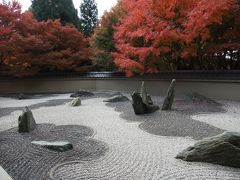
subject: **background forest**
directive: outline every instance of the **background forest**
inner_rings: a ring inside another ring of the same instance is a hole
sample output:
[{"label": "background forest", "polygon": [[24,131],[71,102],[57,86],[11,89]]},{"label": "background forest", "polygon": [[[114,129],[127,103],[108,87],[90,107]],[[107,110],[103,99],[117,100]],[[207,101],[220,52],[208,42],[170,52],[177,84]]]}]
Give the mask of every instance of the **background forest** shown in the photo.
[{"label": "background forest", "polygon": [[91,71],[125,71],[128,77],[136,73],[152,73],[161,71],[184,70],[227,70],[240,69],[240,0],[234,0],[140,0],[119,0],[116,6],[106,13],[98,21],[98,14],[97,5],[94,0],[84,0],[79,9],[80,15],[73,5],[72,0],[33,0],[28,12],[21,12],[21,5],[16,1],[0,3],[0,67],[2,71],[7,71],[16,76],[27,76],[45,72],[77,72],[81,73]]}]

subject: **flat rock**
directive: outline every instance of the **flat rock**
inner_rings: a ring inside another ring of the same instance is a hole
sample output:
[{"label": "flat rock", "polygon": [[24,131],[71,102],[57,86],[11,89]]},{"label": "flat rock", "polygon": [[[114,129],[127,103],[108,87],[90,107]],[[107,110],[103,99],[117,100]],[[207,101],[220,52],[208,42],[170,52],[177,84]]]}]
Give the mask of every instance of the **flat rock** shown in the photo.
[{"label": "flat rock", "polygon": [[226,132],[224,133],[216,136],[205,138],[201,140],[194,144],[194,146],[189,147],[181,152],[175,157],[177,158],[186,161],[203,162],[217,164],[225,166],[236,167],[240,168],[240,133],[238,132]]},{"label": "flat rock", "polygon": [[80,106],[81,105],[81,101],[80,97],[77,97],[73,99],[69,104],[69,105],[73,107]]},{"label": "flat rock", "polygon": [[56,151],[61,152],[67,151],[73,149],[73,145],[70,143],[66,141],[55,141],[51,142],[43,141],[33,141],[30,143],[37,145],[41,145],[39,146],[45,147],[52,150]]},{"label": "flat rock", "polygon": [[35,129],[36,127],[36,123],[31,110],[27,107],[26,106],[23,110],[22,114],[19,116],[18,121],[18,129],[19,133],[22,133],[29,132]]},{"label": "flat rock", "polygon": [[103,101],[106,102],[122,102],[129,101],[129,100],[126,96],[119,94],[120,95],[116,95],[112,97],[105,100]]},{"label": "flat rock", "polygon": [[70,95],[70,97],[77,97],[90,96],[94,96],[94,93],[93,93],[89,91],[78,91]]},{"label": "flat rock", "polygon": [[21,93],[17,95],[17,99],[20,100],[28,99],[30,98],[26,95],[22,93]]}]

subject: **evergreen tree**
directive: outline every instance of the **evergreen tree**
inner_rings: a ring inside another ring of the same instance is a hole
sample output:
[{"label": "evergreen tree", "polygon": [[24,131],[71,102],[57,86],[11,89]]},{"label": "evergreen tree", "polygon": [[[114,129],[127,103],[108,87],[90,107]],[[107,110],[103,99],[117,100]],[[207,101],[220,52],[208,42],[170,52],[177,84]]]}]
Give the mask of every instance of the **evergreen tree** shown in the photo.
[{"label": "evergreen tree", "polygon": [[112,55],[112,52],[116,52],[115,42],[113,37],[114,33],[114,28],[120,20],[120,19],[124,14],[125,13],[123,8],[122,7],[121,0],[119,0],[116,6],[113,7],[109,12],[105,11],[105,12],[101,18],[98,25],[94,31],[94,33],[91,38],[91,44],[94,49],[95,54],[95,58],[94,62],[95,64],[95,68],[99,71],[115,71],[116,67],[114,63],[114,59]]},{"label": "evergreen tree", "polygon": [[95,1],[96,0],[83,0],[83,2],[80,7],[81,19],[81,29],[82,33],[86,36],[90,36],[90,34],[92,34],[95,27],[96,27],[98,20],[98,12],[97,5]]},{"label": "evergreen tree", "polygon": [[55,20],[56,19],[60,19],[61,23],[64,24],[70,23],[74,25],[79,29],[80,27],[80,21],[78,16],[78,12],[75,8],[72,0],[32,0],[32,4],[30,8],[30,10],[38,21],[45,21],[49,19]]}]

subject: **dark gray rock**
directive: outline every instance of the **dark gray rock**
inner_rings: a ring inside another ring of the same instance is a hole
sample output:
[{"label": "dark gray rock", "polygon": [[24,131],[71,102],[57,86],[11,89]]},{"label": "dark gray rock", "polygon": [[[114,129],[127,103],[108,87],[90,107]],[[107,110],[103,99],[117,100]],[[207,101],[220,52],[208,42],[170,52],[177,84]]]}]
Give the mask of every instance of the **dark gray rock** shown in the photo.
[{"label": "dark gray rock", "polygon": [[43,141],[33,141],[30,143],[37,145],[41,145],[39,146],[45,147],[52,150],[56,151],[61,152],[67,151],[73,149],[73,145],[71,143],[64,141],[55,141],[51,142]]},{"label": "dark gray rock", "polygon": [[186,161],[204,162],[216,164],[233,167],[237,167],[240,168],[240,133],[238,132],[225,132],[225,133],[215,136],[206,138],[201,140],[194,144],[194,146],[189,147],[181,152],[175,157],[177,158]]},{"label": "dark gray rock", "polygon": [[21,93],[17,95],[17,99],[20,100],[28,99],[29,97],[26,95],[22,93]]},{"label": "dark gray rock", "polygon": [[129,101],[129,99],[125,96],[121,94],[117,95],[116,95],[112,97],[105,100],[103,101],[106,102],[122,102]]},{"label": "dark gray rock", "polygon": [[80,106],[81,104],[81,99],[78,97],[75,98],[68,104],[73,107]]},{"label": "dark gray rock", "polygon": [[143,101],[141,95],[138,93],[134,92],[132,95],[132,97],[133,103],[132,103],[135,114],[142,114],[151,113],[156,111],[159,110],[159,107],[155,105],[148,104],[144,102]]},{"label": "dark gray rock", "polygon": [[75,98],[76,97],[89,96],[94,96],[94,94],[92,92],[88,91],[78,91],[74,93],[69,96]]},{"label": "dark gray rock", "polygon": [[167,94],[164,101],[162,108],[162,110],[171,110],[174,99],[175,93],[175,89],[176,81],[177,80],[173,79],[168,89]]},{"label": "dark gray rock", "polygon": [[135,114],[144,114],[145,112],[144,104],[142,100],[142,98],[139,93],[135,92],[132,94],[132,101],[133,101],[132,103]]},{"label": "dark gray rock", "polygon": [[29,132],[35,129],[36,127],[36,123],[31,110],[27,107],[26,106],[23,110],[22,114],[19,116],[18,121],[18,129],[19,133]]}]

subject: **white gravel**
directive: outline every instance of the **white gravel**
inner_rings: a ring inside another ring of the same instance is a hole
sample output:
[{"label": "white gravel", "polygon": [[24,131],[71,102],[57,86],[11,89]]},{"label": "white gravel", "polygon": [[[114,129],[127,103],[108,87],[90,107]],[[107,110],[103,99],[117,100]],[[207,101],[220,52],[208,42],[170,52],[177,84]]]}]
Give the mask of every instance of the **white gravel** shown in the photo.
[{"label": "white gravel", "polygon": [[16,99],[4,97],[0,97],[0,108],[17,107],[23,107],[32,105],[45,102],[49,100],[60,99],[69,99],[70,95],[71,94],[56,94],[54,95],[53,93],[53,95],[40,98],[36,99],[34,99],[36,98],[32,99],[16,100]]},{"label": "white gravel", "polygon": [[224,104],[224,110],[225,108],[226,112],[222,113],[200,114],[191,116],[192,119],[199,121],[204,122],[211,125],[219,128],[222,129],[230,131],[236,131],[236,132],[240,131],[240,102],[232,101],[218,101],[222,104]]},{"label": "white gravel", "polygon": [[[53,123],[57,125],[83,125],[91,127],[95,130],[94,138],[106,142],[110,148],[109,152],[103,157],[99,159],[91,161],[75,161],[69,162],[55,166],[51,171],[51,175],[53,179],[115,179],[168,179],[204,179],[211,180],[215,179],[226,180],[240,180],[240,170],[238,169],[203,163],[191,163],[182,161],[174,158],[178,152],[194,143],[194,139],[181,137],[170,137],[156,136],[143,131],[137,127],[139,123],[133,122],[129,122],[119,117],[120,113],[105,105],[102,98],[95,98],[82,101],[82,106],[78,107],[71,107],[64,105],[53,107],[43,107],[33,110],[33,113],[37,123]],[[17,121],[20,111],[16,111],[9,115],[1,118],[0,119],[1,126],[0,131],[17,126]],[[16,107],[28,105],[26,101],[23,103],[18,100],[10,100]],[[4,103],[4,99],[1,99],[1,105],[5,107],[12,107],[9,98]],[[46,98],[32,101],[35,104],[50,99]],[[63,99],[66,95],[59,95],[58,98]],[[239,108],[240,103],[234,107]],[[239,121],[239,113],[236,117]]]}]

